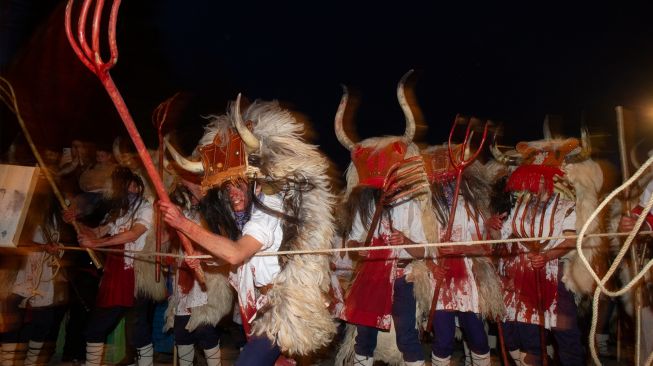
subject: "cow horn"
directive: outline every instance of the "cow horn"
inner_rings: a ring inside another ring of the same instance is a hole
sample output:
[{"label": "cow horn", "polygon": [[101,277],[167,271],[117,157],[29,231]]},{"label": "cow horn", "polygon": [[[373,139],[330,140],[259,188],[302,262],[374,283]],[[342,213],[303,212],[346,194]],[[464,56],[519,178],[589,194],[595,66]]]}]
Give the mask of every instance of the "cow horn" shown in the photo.
[{"label": "cow horn", "polygon": [[581,151],[578,153],[573,155],[569,155],[565,158],[565,162],[569,164],[574,163],[578,163],[587,160],[591,157],[591,142],[589,136],[588,130],[586,126],[581,127]]},{"label": "cow horn", "polygon": [[199,174],[204,172],[203,164],[200,162],[191,161],[182,156],[170,143],[167,135],[164,139],[165,146],[171,154],[173,158],[179,166],[183,169],[192,173]]},{"label": "cow horn", "polygon": [[350,151],[354,148],[355,144],[346,134],[343,127],[343,120],[345,111],[349,96],[347,87],[344,85],[342,85],[343,90],[343,94],[335,117],[335,130],[336,136],[339,142],[346,148]]},{"label": "cow horn", "polygon": [[243,121],[240,110],[241,94],[239,93],[236,100],[235,111],[234,115],[235,123],[235,127],[244,143],[248,153],[252,153],[258,151],[260,147],[260,142],[254,135],[247,127]]},{"label": "cow horn", "polygon": [[406,120],[406,127],[404,136],[407,140],[412,141],[414,137],[416,129],[416,124],[415,119],[409,104],[406,99],[404,89],[406,81],[414,71],[411,69],[405,74],[403,76],[400,80],[397,87],[397,95],[398,101],[404,113]]},{"label": "cow horn", "polygon": [[497,145],[498,137],[500,129],[498,127],[495,132],[493,142],[490,146],[490,150],[495,160],[502,164],[507,165],[521,165],[521,157],[510,156],[505,154],[499,149]]},{"label": "cow horn", "polygon": [[123,166],[127,166],[127,162],[123,161],[122,156],[122,154],[120,148],[120,137],[116,137],[114,140],[112,147],[112,151],[114,158],[119,165]]},{"label": "cow horn", "polygon": [[548,115],[547,115],[544,120],[543,125],[543,136],[545,140],[552,140],[553,138],[553,136],[550,129],[550,124]]},{"label": "cow horn", "polygon": [[639,147],[644,141],[644,139],[640,139],[630,150],[629,155],[631,163],[636,169],[639,169],[642,165],[637,156],[637,151]]}]

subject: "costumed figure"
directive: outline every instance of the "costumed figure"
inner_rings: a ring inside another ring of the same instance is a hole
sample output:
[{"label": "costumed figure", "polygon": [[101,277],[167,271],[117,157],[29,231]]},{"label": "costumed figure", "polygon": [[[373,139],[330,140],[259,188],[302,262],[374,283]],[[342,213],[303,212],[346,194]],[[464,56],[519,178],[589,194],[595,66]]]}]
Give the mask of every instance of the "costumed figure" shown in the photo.
[{"label": "costumed figure", "polygon": [[[631,232],[637,219],[641,214],[653,195],[653,180],[650,171],[640,177],[635,188],[630,190],[629,202],[615,201],[611,208],[611,217],[609,231]],[[645,274],[639,289],[642,293],[641,300],[641,338],[640,345],[641,363],[653,350],[653,337],[649,330],[653,324],[653,270]],[[637,268],[641,269],[653,256],[653,237],[649,235],[636,237],[634,242],[637,261]],[[631,256],[626,256],[625,260],[621,266],[619,276],[621,283],[629,283],[633,277],[633,264]],[[635,291],[630,291],[621,296],[626,313],[634,319],[635,311]],[[653,214],[648,211],[645,221],[640,230],[645,231],[653,230]],[[611,248],[614,253],[618,252],[622,244],[623,238],[611,238]],[[631,160],[634,166],[639,169],[641,165],[637,159],[636,145],[631,151]],[[609,339],[609,334],[597,334],[597,342]],[[624,206],[632,207],[629,215],[624,215]],[[601,352],[601,343],[599,343],[599,352]]]},{"label": "costumed figure", "polygon": [[[404,83],[410,72],[400,80],[397,93],[399,101],[406,117],[406,128],[404,136],[374,137],[355,144],[344,132],[342,121],[348,98],[347,89],[342,97],[335,120],[335,128],[338,139],[351,153],[352,162],[347,172],[347,183],[346,200],[349,208],[350,224],[347,239],[347,246],[383,246],[427,242],[422,215],[432,215],[428,205],[428,185],[418,147],[412,142],[415,131],[415,121],[404,94]],[[416,315],[417,311],[415,269],[414,258],[423,258],[424,248],[412,248],[392,250],[377,250],[361,252],[352,283],[347,292],[341,318],[351,324],[336,359],[337,364],[372,365],[375,359],[382,360],[392,364],[424,365],[424,355],[419,340]],[[422,283],[429,283],[424,265],[421,261]]]},{"label": "costumed figure", "polygon": [[[502,277],[505,304],[507,312],[503,326],[506,345],[513,359],[520,365],[538,365],[546,362],[546,329],[552,332],[557,343],[560,362],[564,365],[583,365],[584,353],[577,321],[577,311],[574,293],[578,296],[590,293],[594,284],[586,269],[576,255],[574,238],[512,242],[499,249],[499,270]],[[508,178],[506,189],[513,194],[514,205],[502,229],[502,237],[508,239],[548,237],[572,235],[581,227],[597,205],[598,194],[603,183],[603,176],[598,164],[589,159],[591,152],[587,132],[582,130],[582,142],[575,138],[561,139],[548,139],[531,142],[522,142],[516,145],[517,156],[505,156],[494,144],[491,149],[497,161],[517,167]],[[590,261],[597,260],[603,242],[597,238],[588,238],[583,244],[584,253]],[[598,232],[599,222],[592,222],[589,232]]]},{"label": "costumed figure", "polygon": [[[112,175],[112,194],[109,212],[99,227],[91,228],[81,225],[81,231],[79,235],[80,245],[84,247],[93,248],[109,247],[115,249],[122,249],[128,252],[122,253],[111,252],[107,254],[104,272],[100,284],[95,306],[90,316],[86,331],[87,350],[86,365],[100,365],[103,359],[104,343],[107,336],[117,325],[123,316],[132,309],[132,342],[137,351],[137,365],[152,365],[154,353],[151,336],[151,327],[148,321],[148,314],[151,302],[148,297],[141,296],[136,285],[135,263],[139,258],[129,253],[142,251],[145,246],[146,234],[152,227],[153,217],[152,204],[143,197],[144,184],[140,177],[127,168],[118,167]],[[67,210],[64,216],[70,219],[75,216],[74,210]]]},{"label": "costumed figure", "polygon": [[[6,366],[17,364],[32,365],[47,364],[48,360],[43,358],[42,354],[48,353],[47,358],[52,355],[43,348],[46,343],[50,343],[53,350],[57,337],[60,324],[66,310],[64,306],[68,299],[68,286],[60,264],[63,252],[56,249],[59,242],[70,238],[71,232],[63,224],[58,205],[49,192],[40,194],[37,190],[28,214],[28,219],[23,231],[29,246],[35,245],[41,248],[30,248],[26,255],[19,259],[20,267],[9,282],[2,281],[2,288],[10,291],[2,300],[3,321],[0,321],[1,365]],[[18,259],[11,255],[6,258]]]},{"label": "costumed figure", "polygon": [[[186,264],[182,260],[177,260],[173,293],[168,302],[167,319],[165,330],[173,329],[179,362],[180,366],[188,366],[193,365],[196,343],[203,349],[207,365],[216,366],[221,364],[220,340],[222,331],[218,327],[219,321],[232,310],[233,298],[232,290],[227,279],[228,267],[212,261],[202,262],[207,286],[202,287]],[[199,225],[206,227],[207,223],[203,220],[201,212],[204,207],[199,203],[203,196],[199,184],[192,181],[193,177],[182,176],[181,180],[171,194],[171,200],[181,208],[185,217]],[[182,248],[177,244],[172,250],[183,254]]]},{"label": "costumed figure", "polygon": [[[454,347],[456,320],[462,329],[465,341],[470,350],[470,360],[472,365],[490,365],[490,350],[484,324],[483,318],[493,321],[502,319],[505,313],[505,309],[501,295],[496,289],[500,287],[500,280],[490,258],[493,249],[488,245],[472,245],[466,246],[438,247],[435,256],[437,260],[432,269],[435,279],[440,282],[437,301],[433,310],[432,321],[433,342],[432,347],[432,365],[450,365]],[[440,229],[440,241],[444,240],[449,221],[453,219],[450,236],[447,240],[451,242],[481,240],[490,238],[488,225],[492,222],[489,206],[492,191],[482,164],[476,161],[461,171],[462,175],[458,191],[456,187],[456,169],[452,161],[461,155],[461,150],[465,148],[463,159],[470,159],[468,140],[462,145],[458,145],[450,151],[447,145],[430,147],[422,152],[432,190],[433,204]],[[455,192],[459,192],[458,200],[454,200]],[[455,201],[456,208],[452,209]]]},{"label": "costumed figure", "polygon": [[[302,140],[303,127],[288,111],[281,108],[277,102],[254,102],[240,115],[240,97],[231,106],[227,115],[217,117],[207,127],[198,149],[202,157],[203,167],[196,162],[197,171],[204,171],[203,189],[210,195],[213,187],[227,181],[246,180],[251,188],[249,192],[253,202],[253,209],[239,214],[231,210],[237,199],[226,196],[237,193],[231,189],[213,190],[217,199],[228,200],[230,208],[222,214],[223,221],[230,221],[233,228],[223,226],[207,230],[187,219],[176,206],[161,203],[164,218],[169,225],[182,232],[211,255],[238,267],[231,281],[236,287],[243,323],[248,339],[237,360],[236,365],[272,365],[281,354],[292,356],[308,355],[329,344],[337,329],[328,309],[328,294],[330,283],[328,256],[311,254],[282,257],[270,254],[282,250],[305,250],[329,248],[334,230],[332,208],[334,200],[327,175],[328,161],[316,148]],[[225,164],[215,158],[221,154],[241,164]],[[192,267],[198,266],[198,261],[188,260],[188,264]],[[204,214],[206,222],[213,221]]]}]

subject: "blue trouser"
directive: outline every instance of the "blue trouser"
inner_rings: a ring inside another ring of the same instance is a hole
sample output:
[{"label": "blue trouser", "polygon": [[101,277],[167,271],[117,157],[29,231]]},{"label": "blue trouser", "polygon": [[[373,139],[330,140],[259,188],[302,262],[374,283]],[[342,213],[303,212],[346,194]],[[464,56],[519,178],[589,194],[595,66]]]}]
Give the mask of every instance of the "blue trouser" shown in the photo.
[{"label": "blue trouser", "polygon": [[280,348],[270,340],[267,336],[263,335],[264,336],[254,336],[250,337],[244,347],[241,351],[239,356],[235,363],[235,366],[272,366],[281,354]]},{"label": "blue trouser", "polygon": [[489,352],[488,338],[485,332],[484,325],[480,315],[472,312],[465,312],[437,310],[435,314],[432,328],[434,336],[432,344],[432,353],[438,357],[443,358],[452,356],[454,348],[455,326],[455,318],[458,317],[459,323],[463,331],[464,336],[471,351],[479,355],[483,355]]},{"label": "blue trouser", "polygon": [[[419,336],[416,327],[416,301],[413,292],[413,283],[406,282],[405,277],[398,277],[394,283],[394,290],[392,306],[392,316],[396,332],[396,340],[398,349],[402,353],[404,361],[411,362],[424,360],[424,355],[419,340]],[[378,330],[377,328],[358,325],[357,328],[357,335],[355,341],[355,353],[364,356],[372,357],[376,347]]]},{"label": "blue trouser", "polygon": [[[581,342],[581,335],[577,321],[577,309],[574,298],[572,293],[567,290],[563,282],[559,279],[557,289],[557,325],[550,330],[556,340],[558,356],[562,365],[566,366],[585,365],[584,358],[585,353],[584,348]],[[505,343],[509,351],[520,350],[527,353],[526,360],[527,364],[537,365],[541,364],[541,351],[540,342],[539,325],[519,322],[506,322],[503,326]],[[559,272],[559,278],[561,278],[563,271],[561,266]]]},{"label": "blue trouser", "polygon": [[40,342],[55,341],[58,335],[60,323],[64,316],[66,310],[63,306],[36,307],[30,309],[31,320],[27,323],[25,323],[27,312],[24,308],[19,308],[19,305],[25,298],[16,294],[10,294],[6,301],[7,313],[14,317],[13,321],[6,325],[5,333],[0,333],[0,342],[5,343],[23,343],[30,340]]},{"label": "blue trouser", "polygon": [[191,315],[186,315],[184,316],[175,316],[174,321],[174,335],[176,344],[181,345],[192,345],[196,343],[204,350],[212,349],[218,346],[220,338],[220,330],[217,326],[213,326],[206,324],[199,325],[190,333],[186,328]]}]

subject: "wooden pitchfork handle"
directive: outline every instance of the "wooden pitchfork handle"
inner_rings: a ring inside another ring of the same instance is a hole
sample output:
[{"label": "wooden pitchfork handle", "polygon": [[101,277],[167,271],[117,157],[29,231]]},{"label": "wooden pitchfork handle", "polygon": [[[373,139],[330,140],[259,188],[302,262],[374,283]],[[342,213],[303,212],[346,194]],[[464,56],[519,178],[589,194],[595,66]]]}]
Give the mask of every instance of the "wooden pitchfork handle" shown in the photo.
[{"label": "wooden pitchfork handle", "polygon": [[[117,87],[113,81],[109,72],[116,64],[118,59],[118,50],[116,40],[116,25],[120,0],[115,0],[112,5],[109,21],[108,38],[110,57],[109,61],[105,62],[101,58],[99,37],[100,33],[100,24],[104,4],[104,0],[97,0],[92,25],[92,50],[86,40],[86,20],[90,6],[93,0],[84,0],[80,14],[77,28],[79,45],[73,36],[71,25],[71,17],[73,0],[69,0],[66,7],[65,20],[65,27],[68,40],[75,53],[83,64],[97,76],[105,88],[116,108],[136,148],[138,154],[142,161],[146,171],[154,186],[160,200],[167,203],[171,202],[153,162],[137,129],[130,113]],[[194,249],[188,237],[177,231],[181,243],[187,255],[194,255]],[[195,269],[195,276],[202,286],[205,286],[205,277],[202,269],[198,265]]]},{"label": "wooden pitchfork handle", "polygon": [[[1,93],[0,98],[16,116],[19,124],[31,150],[37,161],[42,171],[61,207],[65,210],[69,206],[66,200],[63,196],[50,173],[34,143],[20,112],[17,101],[16,95],[10,82],[4,78],[0,77],[1,84],[0,89]],[[86,251],[96,268],[100,270],[103,266],[97,254],[91,248],[86,248]],[[75,221],[70,222],[79,236],[80,231],[79,224]]]}]

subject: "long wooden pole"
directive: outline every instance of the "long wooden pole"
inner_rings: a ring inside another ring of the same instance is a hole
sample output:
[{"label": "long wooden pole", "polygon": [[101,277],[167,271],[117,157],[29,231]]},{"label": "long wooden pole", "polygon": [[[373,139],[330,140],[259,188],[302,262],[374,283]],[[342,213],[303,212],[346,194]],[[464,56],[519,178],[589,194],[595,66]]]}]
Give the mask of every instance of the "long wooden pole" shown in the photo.
[{"label": "long wooden pole", "polygon": [[[619,140],[619,148],[622,176],[622,181],[626,181],[630,177],[630,173],[626,142],[624,109],[621,105],[616,107],[617,124]],[[636,366],[640,366],[640,352],[639,348],[641,333],[641,286],[634,286],[634,308],[636,328],[635,363]],[[637,258],[637,241],[634,242],[630,249],[631,264],[630,268],[632,277],[635,277],[639,270]],[[624,188],[625,197],[624,214],[629,216],[632,208],[630,202],[629,188]]]},{"label": "long wooden pole", "polygon": [[[16,116],[19,124],[31,150],[37,161],[43,173],[58,201],[62,208],[64,209],[68,208],[69,204],[63,196],[41,156],[33,141],[20,112],[15,93],[11,84],[7,79],[0,77],[2,84],[0,88],[2,93],[0,97],[7,106]],[[96,268],[101,269],[102,265],[96,253],[91,248],[85,248],[88,254]],[[76,221],[72,221],[72,225],[77,233],[79,234],[80,230],[78,223]]]}]

